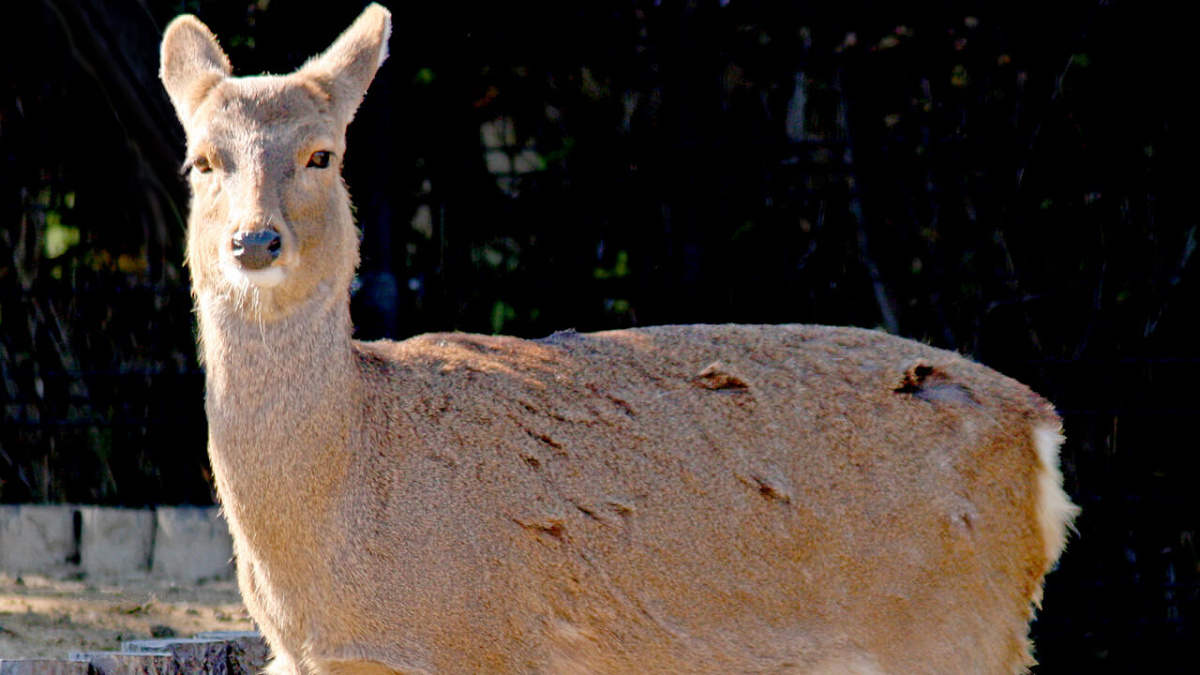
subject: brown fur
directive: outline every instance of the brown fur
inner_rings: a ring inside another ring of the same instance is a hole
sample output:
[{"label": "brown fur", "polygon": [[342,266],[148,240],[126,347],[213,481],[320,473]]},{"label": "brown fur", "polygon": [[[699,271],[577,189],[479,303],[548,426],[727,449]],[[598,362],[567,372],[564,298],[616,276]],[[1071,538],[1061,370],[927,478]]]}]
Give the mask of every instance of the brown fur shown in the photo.
[{"label": "brown fur", "polygon": [[[678,326],[589,334],[561,333],[539,341],[452,334],[368,343],[352,341],[347,292],[359,256],[349,200],[338,171],[346,127],[385,53],[391,17],[374,5],[326,52],[292,75],[235,78],[209,30],[193,17],[176,18],[164,36],[162,77],[188,133],[193,199],[188,245],[207,373],[211,460],[235,544],[242,595],[276,655],[273,671],[295,675],[419,673],[1017,673],[1031,663],[1026,632],[1045,572],[1054,564],[1074,510],[1061,491],[1056,462],[1058,419],[1046,403],[1020,384],[951,353],[867,330],[805,326]],[[230,251],[233,234],[269,230],[282,236],[278,258],[267,270],[244,270]],[[332,151],[329,168],[313,167],[310,157]]]}]

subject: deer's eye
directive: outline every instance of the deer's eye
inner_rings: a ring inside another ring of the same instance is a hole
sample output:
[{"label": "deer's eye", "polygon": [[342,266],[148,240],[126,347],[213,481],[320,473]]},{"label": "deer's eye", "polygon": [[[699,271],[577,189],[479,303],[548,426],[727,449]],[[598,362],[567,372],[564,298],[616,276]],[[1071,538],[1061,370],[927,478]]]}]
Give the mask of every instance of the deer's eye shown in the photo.
[{"label": "deer's eye", "polygon": [[211,173],[212,167],[210,160],[206,156],[200,155],[190,160],[186,166],[185,164],[185,170],[193,169],[203,174]]},{"label": "deer's eye", "polygon": [[307,163],[307,167],[314,168],[326,168],[329,166],[331,155],[331,151],[317,151],[312,154]]}]

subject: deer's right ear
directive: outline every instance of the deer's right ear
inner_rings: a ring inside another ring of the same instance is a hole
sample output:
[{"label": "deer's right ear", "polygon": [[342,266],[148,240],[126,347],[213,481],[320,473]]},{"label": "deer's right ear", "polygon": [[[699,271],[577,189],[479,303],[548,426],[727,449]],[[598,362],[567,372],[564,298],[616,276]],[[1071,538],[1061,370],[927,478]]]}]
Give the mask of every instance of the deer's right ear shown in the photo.
[{"label": "deer's right ear", "polygon": [[160,77],[181,121],[187,126],[196,110],[209,91],[217,84],[232,73],[231,65],[210,29],[194,16],[182,14],[171,22],[164,33],[161,49]]}]

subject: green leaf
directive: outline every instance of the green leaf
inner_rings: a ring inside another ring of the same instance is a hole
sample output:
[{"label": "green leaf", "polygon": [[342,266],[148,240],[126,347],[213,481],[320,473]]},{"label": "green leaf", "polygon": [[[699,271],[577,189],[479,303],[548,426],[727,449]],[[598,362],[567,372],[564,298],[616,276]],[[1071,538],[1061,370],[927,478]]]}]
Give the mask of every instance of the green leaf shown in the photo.
[{"label": "green leaf", "polygon": [[61,218],[57,212],[48,212],[46,217],[47,223],[45,238],[45,253],[48,259],[58,258],[80,242],[80,230],[76,227],[61,224]]},{"label": "green leaf", "polygon": [[431,85],[436,78],[436,76],[432,69],[426,67],[418,69],[418,70],[414,77],[414,83],[417,84],[426,86]]},{"label": "green leaf", "polygon": [[493,334],[501,334],[506,323],[516,318],[516,312],[514,308],[506,302],[497,300],[493,305],[491,320],[491,325]]}]

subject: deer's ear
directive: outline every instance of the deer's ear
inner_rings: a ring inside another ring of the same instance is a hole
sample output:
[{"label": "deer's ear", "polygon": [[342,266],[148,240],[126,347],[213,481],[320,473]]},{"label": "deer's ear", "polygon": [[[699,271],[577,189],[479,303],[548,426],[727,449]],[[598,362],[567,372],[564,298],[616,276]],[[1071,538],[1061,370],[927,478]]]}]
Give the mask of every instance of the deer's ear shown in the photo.
[{"label": "deer's ear", "polygon": [[160,77],[181,121],[187,126],[194,113],[209,91],[217,84],[232,73],[231,65],[212,32],[194,16],[183,15],[174,19],[165,31],[161,47]]},{"label": "deer's ear", "polygon": [[377,70],[387,56],[387,43],[391,33],[391,13],[379,4],[370,4],[355,21],[324,53],[311,59],[297,73],[312,78],[328,93],[336,116],[347,123],[351,120]]}]

